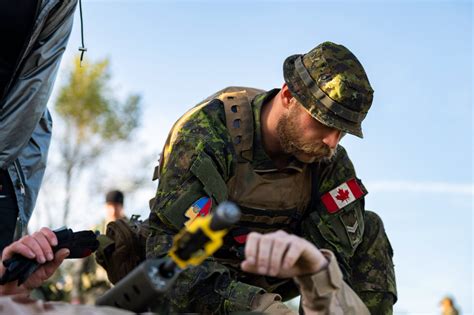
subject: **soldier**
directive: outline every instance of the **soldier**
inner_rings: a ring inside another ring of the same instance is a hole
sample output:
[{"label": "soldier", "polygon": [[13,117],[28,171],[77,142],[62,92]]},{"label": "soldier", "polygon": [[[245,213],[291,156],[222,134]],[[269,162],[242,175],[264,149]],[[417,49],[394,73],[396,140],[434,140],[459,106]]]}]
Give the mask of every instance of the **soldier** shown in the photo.
[{"label": "soldier", "polygon": [[110,190],[106,195],[105,200],[106,218],[100,230],[101,234],[105,234],[105,230],[106,226],[109,222],[115,221],[119,219],[126,219],[124,207],[124,195],[122,191],[118,190]]},{"label": "soldier", "polygon": [[106,227],[108,223],[121,219],[127,220],[125,215],[124,204],[124,195],[122,191],[118,190],[112,190],[107,192],[105,196],[105,219],[101,220],[99,223],[94,226],[93,230],[98,231],[102,234],[106,234]]},{"label": "soldier", "polygon": [[240,266],[249,232],[267,233],[281,230],[302,236],[318,248],[326,248],[334,253],[346,281],[366,304],[372,314],[391,314],[393,305],[396,301],[396,289],[391,247],[380,218],[364,208],[364,197],[368,192],[356,175],[354,168],[344,148],[337,143],[347,133],[363,138],[361,124],[372,103],[373,91],[362,65],[346,47],[325,41],[305,55],[294,55],[287,58],[282,66],[285,82],[281,89],[266,91],[242,87],[232,87],[219,91],[194,107],[176,122],[169,135],[162,154],[159,168],[155,169],[154,178],[160,179],[156,197],[151,200],[150,222],[152,231],[147,241],[147,257],[162,257],[168,252],[173,235],[197,216],[207,215],[219,203],[228,199],[238,204],[243,212],[241,222],[230,231],[222,249],[202,265],[183,272],[169,296],[177,310],[210,313],[251,310],[270,295],[274,297],[274,303],[292,298],[300,293],[292,280],[243,272]]},{"label": "soldier", "polygon": [[441,309],[442,315],[459,315],[459,312],[454,303],[454,301],[452,297],[446,296],[448,297],[444,297],[440,302]]}]

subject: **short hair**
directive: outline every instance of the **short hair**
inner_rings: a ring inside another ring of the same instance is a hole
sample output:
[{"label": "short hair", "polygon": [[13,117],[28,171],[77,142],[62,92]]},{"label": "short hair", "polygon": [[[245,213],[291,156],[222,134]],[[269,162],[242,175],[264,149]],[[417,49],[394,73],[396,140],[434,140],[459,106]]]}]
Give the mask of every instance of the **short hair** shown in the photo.
[{"label": "short hair", "polygon": [[106,195],[106,203],[117,203],[123,205],[124,201],[124,195],[121,191],[117,190],[111,190],[113,191],[109,191]]}]

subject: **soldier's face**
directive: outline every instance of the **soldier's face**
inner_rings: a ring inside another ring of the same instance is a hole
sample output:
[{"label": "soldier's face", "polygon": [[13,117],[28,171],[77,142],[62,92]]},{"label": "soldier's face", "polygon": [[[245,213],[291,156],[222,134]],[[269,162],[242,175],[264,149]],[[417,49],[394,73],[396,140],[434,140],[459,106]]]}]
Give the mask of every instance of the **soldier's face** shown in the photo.
[{"label": "soldier's face", "polygon": [[284,152],[294,156],[303,163],[310,163],[330,159],[334,154],[339,141],[342,136],[341,131],[324,125],[316,120],[294,99],[292,99],[293,104],[290,104],[289,108],[282,116],[278,122],[277,126],[277,130],[280,142]]}]

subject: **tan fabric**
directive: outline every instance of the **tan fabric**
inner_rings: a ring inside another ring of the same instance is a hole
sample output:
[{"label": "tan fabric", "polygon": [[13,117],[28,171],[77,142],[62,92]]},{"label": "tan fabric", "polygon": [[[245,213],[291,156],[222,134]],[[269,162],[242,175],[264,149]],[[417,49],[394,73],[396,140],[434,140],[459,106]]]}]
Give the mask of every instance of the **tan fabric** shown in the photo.
[{"label": "tan fabric", "polygon": [[39,314],[62,315],[66,314],[71,315],[123,315],[136,314],[131,312],[111,307],[84,305],[73,305],[61,302],[46,302],[39,300],[34,300],[23,294],[24,295],[13,295],[0,297],[0,315],[28,315]]},{"label": "tan fabric", "polygon": [[248,160],[252,160],[253,138],[254,132],[253,123],[253,119],[248,119],[252,117],[252,109],[250,105],[251,100],[258,94],[265,92],[261,90],[248,91],[246,90],[239,90],[241,91],[229,92],[224,93],[218,97],[223,102],[225,106],[226,124],[232,138],[234,147],[240,160],[244,159]]},{"label": "tan fabric", "polygon": [[258,312],[267,314],[284,315],[294,315],[298,313],[288,308],[285,304],[281,302],[281,296],[277,294],[269,293],[263,293],[265,294],[257,295],[254,299],[252,306],[252,312]]},{"label": "tan fabric", "polygon": [[328,267],[313,275],[296,277],[295,281],[300,288],[302,302],[306,314],[337,315],[341,314],[352,315],[370,315],[370,312],[362,301],[357,295],[344,281],[336,259],[334,255],[331,251],[322,249],[321,251],[329,262]]},{"label": "tan fabric", "polygon": [[[235,87],[218,96],[224,103],[226,115],[226,124],[232,139],[241,138],[239,143],[234,142],[234,147],[239,157],[239,162],[235,174],[227,183],[229,194],[229,199],[244,207],[255,209],[272,209],[279,210],[296,209],[299,213],[303,212],[310,200],[311,194],[311,177],[308,166],[295,172],[286,173],[276,170],[256,171],[249,162],[252,158],[251,154],[254,133],[253,128],[253,115],[250,103],[252,99],[264,91],[253,89]],[[267,222],[268,224],[289,223],[290,218],[286,216],[272,218],[275,222],[269,222],[269,216],[258,217],[254,216],[246,217],[246,213],[242,213],[241,221],[260,222]],[[243,161],[240,156],[248,159]]]},{"label": "tan fabric", "polygon": [[[239,163],[237,167],[235,176],[230,179],[227,184],[229,193],[229,199],[234,201],[240,205],[248,208],[257,209],[277,209],[282,210],[293,209],[297,209],[302,212],[309,202],[311,194],[311,176],[308,167],[305,166],[301,172],[283,173],[277,171],[273,172],[260,173],[254,170],[250,163]],[[242,220],[245,220],[245,213],[242,213]],[[269,217],[261,217],[268,222]],[[256,218],[250,218],[251,221],[255,222]],[[278,217],[273,219],[278,220]]]},{"label": "tan fabric", "polygon": [[[301,276],[294,279],[300,288],[301,298],[305,315],[370,315],[370,313],[365,305],[356,294],[344,281],[336,259],[334,255],[331,251],[322,249],[321,251],[328,260],[329,264],[327,268],[313,275]],[[256,297],[252,305],[252,311],[268,314],[287,315],[296,315],[298,313],[290,309],[281,302],[281,295],[266,293]]]}]

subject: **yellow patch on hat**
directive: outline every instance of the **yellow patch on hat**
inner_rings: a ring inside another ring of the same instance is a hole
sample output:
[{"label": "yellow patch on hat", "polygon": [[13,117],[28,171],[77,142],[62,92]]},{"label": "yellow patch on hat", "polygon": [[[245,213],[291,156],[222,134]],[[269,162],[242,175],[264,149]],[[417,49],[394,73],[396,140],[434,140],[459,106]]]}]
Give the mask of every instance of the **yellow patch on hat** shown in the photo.
[{"label": "yellow patch on hat", "polygon": [[342,99],[342,95],[344,87],[344,85],[343,78],[341,74],[337,74],[332,80],[328,82],[324,85],[323,90],[327,93],[330,98],[336,101],[341,101]]}]

